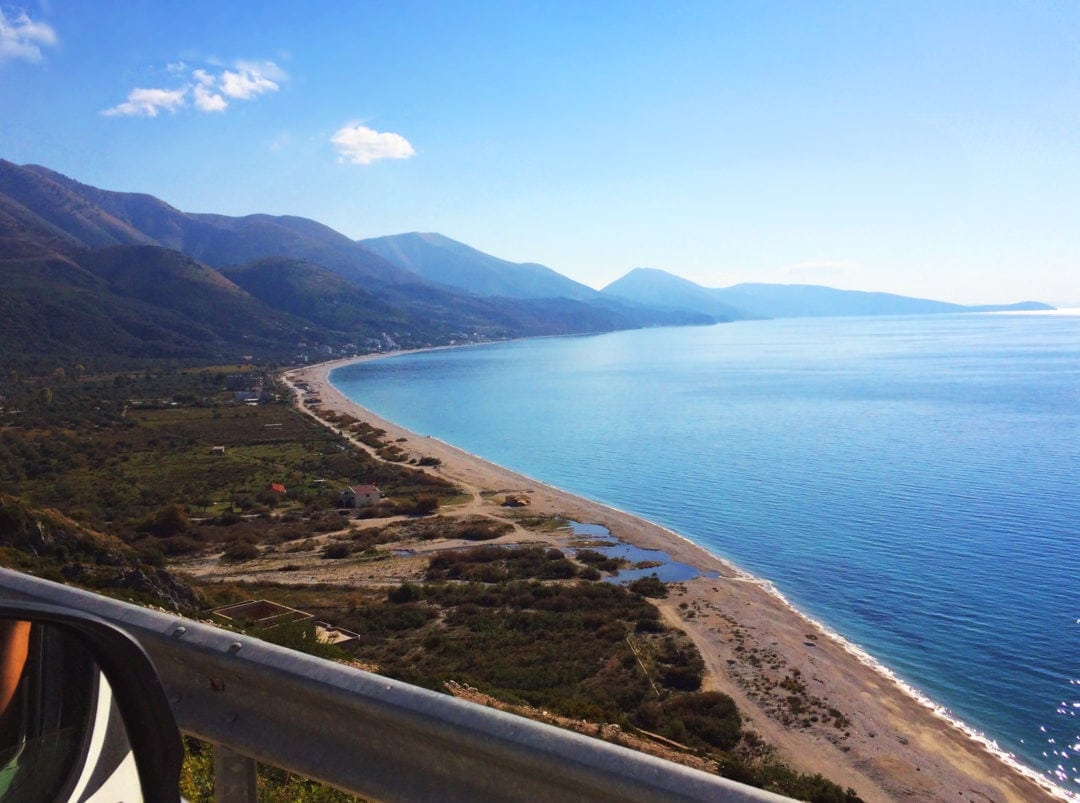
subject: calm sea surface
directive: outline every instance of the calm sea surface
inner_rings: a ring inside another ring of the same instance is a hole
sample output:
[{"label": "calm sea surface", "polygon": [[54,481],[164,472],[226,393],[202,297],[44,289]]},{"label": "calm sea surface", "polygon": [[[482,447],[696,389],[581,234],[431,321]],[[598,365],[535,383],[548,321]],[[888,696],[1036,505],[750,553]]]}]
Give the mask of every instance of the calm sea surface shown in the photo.
[{"label": "calm sea surface", "polygon": [[976,315],[746,322],[703,328],[654,329],[588,337],[532,340],[402,356],[337,369],[332,382],[353,400],[420,434],[429,434],[543,481],[662,523],[774,584],[792,603],[859,645],[909,683],[1067,790],[1080,791],[1080,315],[987,315]]}]

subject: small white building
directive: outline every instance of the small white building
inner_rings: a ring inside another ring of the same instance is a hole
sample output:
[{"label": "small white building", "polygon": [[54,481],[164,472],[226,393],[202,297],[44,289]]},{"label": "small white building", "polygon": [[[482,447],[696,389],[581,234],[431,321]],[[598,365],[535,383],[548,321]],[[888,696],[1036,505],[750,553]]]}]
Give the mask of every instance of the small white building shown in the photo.
[{"label": "small white building", "polygon": [[359,485],[348,488],[341,492],[339,499],[341,507],[350,508],[358,508],[373,504],[381,498],[382,494],[376,486],[368,484],[366,485]]}]

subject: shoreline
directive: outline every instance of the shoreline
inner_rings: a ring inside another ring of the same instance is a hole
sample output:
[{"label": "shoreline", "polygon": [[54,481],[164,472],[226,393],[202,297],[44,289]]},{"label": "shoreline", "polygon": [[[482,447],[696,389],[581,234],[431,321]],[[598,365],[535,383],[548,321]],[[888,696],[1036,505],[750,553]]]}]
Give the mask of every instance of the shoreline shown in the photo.
[{"label": "shoreline", "polygon": [[[284,371],[287,382],[306,381],[323,401],[323,408],[349,413],[406,440],[410,451],[442,459],[441,476],[493,491],[528,489],[534,510],[605,526],[614,537],[640,548],[663,550],[670,558],[700,570],[721,572],[718,578],[701,577],[680,584],[686,591],[660,602],[663,617],[693,638],[706,661],[709,688],[731,694],[751,726],[796,770],[820,774],[856,791],[866,800],[928,799],[941,800],[1080,800],[996,745],[994,741],[906,682],[862,648],[798,609],[771,583],[714,554],[675,531],[609,505],[580,497],[486,460],[442,440],[413,433],[350,400],[330,383],[329,373],[340,366],[414,352],[401,351],[336,360]],[[758,683],[760,676],[747,681],[740,655],[747,643],[799,677],[813,679],[813,693],[849,717],[851,730],[842,737],[822,726],[792,728],[782,724],[748,685]]]}]

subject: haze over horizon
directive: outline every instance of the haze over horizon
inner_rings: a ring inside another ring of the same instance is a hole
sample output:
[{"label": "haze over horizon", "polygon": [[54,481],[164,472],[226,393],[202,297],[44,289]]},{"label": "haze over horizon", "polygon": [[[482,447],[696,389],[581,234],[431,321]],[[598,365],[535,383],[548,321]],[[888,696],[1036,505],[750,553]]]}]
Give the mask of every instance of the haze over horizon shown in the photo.
[{"label": "haze over horizon", "polygon": [[751,282],[818,284],[972,304],[1038,300],[1061,306],[1080,305],[1080,156],[1076,109],[1080,107],[1080,6],[1068,3],[950,3],[935,5],[659,3],[398,5],[303,9],[275,0],[253,7],[224,7],[210,2],[113,8],[57,0],[0,6],[0,159],[40,164],[96,187],[152,194],[188,212],[289,214],[316,219],[355,239],[432,230],[509,261],[537,262],[598,289],[638,266],[659,268],[711,288]]}]

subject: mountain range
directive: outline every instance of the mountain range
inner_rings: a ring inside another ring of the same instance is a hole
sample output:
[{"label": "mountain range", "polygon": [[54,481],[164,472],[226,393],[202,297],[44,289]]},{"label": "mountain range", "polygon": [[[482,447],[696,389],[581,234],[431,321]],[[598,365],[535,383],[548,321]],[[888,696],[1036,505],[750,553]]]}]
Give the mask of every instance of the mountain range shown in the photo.
[{"label": "mountain range", "polygon": [[412,233],[355,241],[311,219],[260,214],[238,217],[183,212],[150,195],[99,190],[37,165],[19,166],[0,159],[0,369],[35,370],[74,362],[102,368],[165,359],[181,362],[254,360],[289,362],[329,355],[542,335],[593,333],[648,326],[706,324],[743,319],[806,315],[965,311],[973,308],[897,296],[778,285],[741,285],[721,290],[707,289],[660,270],[637,269],[599,292],[539,264],[507,262],[436,233]]},{"label": "mountain range", "polygon": [[740,319],[751,318],[827,317],[889,315],[913,315],[972,312],[1051,310],[1052,306],[1040,302],[1028,301],[1011,304],[970,306],[886,293],[842,290],[816,285],[744,283],[725,288],[707,288],[661,270],[646,268],[636,268],[603,289],[604,294],[630,301],[644,301],[672,308]]}]

